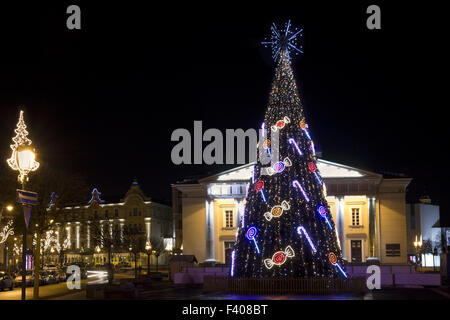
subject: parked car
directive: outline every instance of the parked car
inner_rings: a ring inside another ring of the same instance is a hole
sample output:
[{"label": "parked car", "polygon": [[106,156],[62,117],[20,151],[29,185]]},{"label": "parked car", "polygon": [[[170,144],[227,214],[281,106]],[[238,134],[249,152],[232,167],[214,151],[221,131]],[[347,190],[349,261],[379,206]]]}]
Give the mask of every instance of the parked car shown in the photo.
[{"label": "parked car", "polygon": [[13,290],[14,286],[14,282],[12,276],[6,272],[0,271],[0,290],[2,291],[7,288],[11,290]]},{"label": "parked car", "polygon": [[58,271],[58,267],[54,264],[46,264],[48,265],[44,265],[43,270],[48,271]]},{"label": "parked car", "polygon": [[115,266],[116,270],[130,270],[131,268],[131,264],[126,262],[121,262],[119,263]]},{"label": "parked car", "polygon": [[57,271],[46,271],[48,272],[44,272],[43,275],[46,284],[56,284],[60,282],[60,277]]},{"label": "parked car", "polygon": [[[29,286],[33,286],[34,284],[34,273],[32,270],[28,270],[27,272],[26,270],[26,285]],[[19,274],[14,278],[15,286],[21,286],[22,284],[22,276],[23,275]],[[40,273],[39,278],[39,284],[42,285],[45,283],[42,273]]]}]

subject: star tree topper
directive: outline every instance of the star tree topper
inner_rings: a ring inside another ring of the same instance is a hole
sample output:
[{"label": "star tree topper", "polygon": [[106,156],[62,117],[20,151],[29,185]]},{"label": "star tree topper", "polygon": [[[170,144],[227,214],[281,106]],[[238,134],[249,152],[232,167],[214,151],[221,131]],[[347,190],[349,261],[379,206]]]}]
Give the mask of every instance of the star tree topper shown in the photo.
[{"label": "star tree topper", "polygon": [[300,29],[292,27],[290,19],[285,25],[284,28],[280,29],[273,23],[271,27],[271,34],[270,41],[268,40],[260,43],[266,47],[271,46],[272,48],[272,58],[277,61],[281,51],[285,51],[288,59],[291,59],[291,56],[296,55],[303,53],[302,46],[299,42],[299,38],[303,36],[303,28]]}]

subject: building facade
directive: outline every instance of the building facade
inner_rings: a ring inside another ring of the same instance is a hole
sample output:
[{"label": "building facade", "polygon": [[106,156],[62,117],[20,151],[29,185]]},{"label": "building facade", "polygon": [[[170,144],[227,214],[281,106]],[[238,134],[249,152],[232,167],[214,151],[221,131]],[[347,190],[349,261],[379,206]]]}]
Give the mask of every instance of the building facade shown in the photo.
[{"label": "building facade", "polygon": [[[319,159],[317,165],[326,186],[326,197],[336,226],[336,230],[344,258],[349,262],[362,263],[371,257],[378,258],[382,264],[406,264],[408,251],[407,236],[405,190],[411,179],[407,178],[384,178],[382,175]],[[175,250],[182,250],[184,254],[195,255],[199,262],[229,263],[231,250],[236,240],[237,231],[243,222],[246,194],[254,164],[248,164],[219,174],[196,180],[186,181],[172,185],[173,226],[175,233]]]},{"label": "building facade", "polygon": [[[172,212],[171,207],[153,201],[144,194],[135,180],[124,197],[118,202],[108,203],[101,199],[101,194],[97,189],[93,189],[91,199],[84,205],[63,208],[59,214],[52,233],[55,238],[55,244],[50,253],[44,254],[46,261],[56,262],[61,260],[65,263],[80,262],[95,264],[105,264],[107,260],[107,251],[105,247],[105,239],[110,238],[114,243],[112,251],[112,263],[134,263],[134,252],[143,253],[139,255],[138,264],[146,264],[147,258],[145,250],[146,243],[156,244],[164,248],[163,252],[158,259],[158,264],[166,264],[168,257],[172,250]],[[126,230],[133,230],[136,235],[135,248],[126,248]],[[151,263],[156,265],[156,256],[151,256]]]}]

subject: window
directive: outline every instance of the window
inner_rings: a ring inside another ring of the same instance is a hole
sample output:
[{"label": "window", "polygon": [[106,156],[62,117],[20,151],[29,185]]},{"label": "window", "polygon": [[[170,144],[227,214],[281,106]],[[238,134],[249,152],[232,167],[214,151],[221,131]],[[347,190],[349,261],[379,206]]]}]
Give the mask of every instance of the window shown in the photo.
[{"label": "window", "polygon": [[400,244],[386,244],[386,255],[387,257],[391,257],[400,256]]},{"label": "window", "polygon": [[360,209],[358,208],[352,208],[352,226],[360,226]]},{"label": "window", "polygon": [[119,213],[118,209],[114,209],[114,214],[116,218],[119,217]]},{"label": "window", "polygon": [[105,219],[108,219],[109,217],[109,211],[107,210],[105,210]]},{"label": "window", "polygon": [[226,265],[230,265],[231,263],[231,254],[235,243],[230,241],[225,241],[224,243],[225,259],[225,263]]},{"label": "window", "polygon": [[138,212],[137,208],[133,208],[133,216],[137,216],[137,210]]},{"label": "window", "polygon": [[233,218],[233,210],[225,210],[225,228],[232,228],[234,227]]}]

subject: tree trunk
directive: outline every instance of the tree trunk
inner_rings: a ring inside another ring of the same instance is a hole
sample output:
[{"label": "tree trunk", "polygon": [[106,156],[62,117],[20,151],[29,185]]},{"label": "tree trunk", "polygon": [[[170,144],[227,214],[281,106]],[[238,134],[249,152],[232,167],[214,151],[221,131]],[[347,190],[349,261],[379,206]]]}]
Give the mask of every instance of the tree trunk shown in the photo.
[{"label": "tree trunk", "polygon": [[40,276],[39,278],[40,272],[40,255],[41,237],[40,232],[37,232],[36,243],[34,258],[34,282],[33,299],[39,299],[39,284]]},{"label": "tree trunk", "polygon": [[135,260],[135,279],[137,279],[137,254],[136,253],[134,254]]}]

